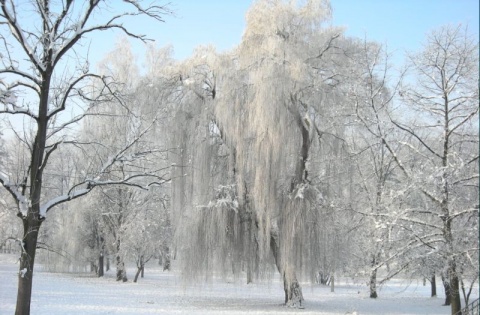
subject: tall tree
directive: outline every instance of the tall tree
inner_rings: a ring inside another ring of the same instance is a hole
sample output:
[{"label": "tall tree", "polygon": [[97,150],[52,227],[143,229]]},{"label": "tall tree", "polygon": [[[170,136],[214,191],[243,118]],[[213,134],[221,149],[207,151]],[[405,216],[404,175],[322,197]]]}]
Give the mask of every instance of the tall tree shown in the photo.
[{"label": "tall tree", "polygon": [[[438,247],[440,254],[446,265],[444,275],[450,291],[451,313],[456,314],[461,310],[460,292],[461,266],[473,256],[478,256],[478,240],[474,241],[466,235],[478,235],[478,117],[479,108],[478,103],[479,92],[478,81],[478,40],[470,35],[467,28],[460,25],[455,27],[449,26],[442,27],[428,34],[423,50],[409,57],[414,74],[414,84],[406,86],[402,92],[403,99],[408,106],[407,110],[417,114],[415,119],[408,121],[393,119],[392,121],[399,130],[411,136],[413,140],[405,145],[409,152],[409,159],[394,155],[401,170],[415,185],[417,191],[425,197],[430,205],[425,209],[418,209],[417,214],[427,215],[431,221],[429,225],[442,239],[442,245]],[[392,147],[386,146],[393,152]]]},{"label": "tall tree", "polygon": [[[48,191],[44,179],[49,169],[51,158],[61,146],[83,147],[85,151],[91,150],[93,143],[78,142],[70,130],[98,104],[113,98],[122,103],[119,85],[107,77],[90,72],[87,60],[78,59],[75,53],[84,38],[92,32],[108,30],[119,30],[131,37],[146,40],[145,36],[130,32],[122,23],[123,18],[131,16],[145,16],[161,22],[166,10],[164,6],[153,4],[143,6],[140,1],[128,0],[118,7],[120,11],[104,9],[108,1],[93,0],[86,2],[70,0],[53,2],[46,0],[21,3],[2,0],[0,4],[1,38],[3,45],[1,73],[7,76],[2,82],[0,115],[15,116],[19,115],[31,120],[31,130],[24,130],[21,144],[28,148],[29,160],[21,178],[15,178],[6,170],[0,170],[0,181],[18,205],[18,215],[22,221],[24,229],[16,310],[16,314],[29,314],[32,288],[32,278],[39,230],[48,211],[55,206],[89,193],[94,187],[113,183],[143,186],[136,181],[138,174],[126,176],[115,181],[105,180],[102,176],[116,164],[127,157],[133,162],[144,156],[132,154],[133,146],[147,130],[140,131],[119,148],[94,171],[84,175],[61,196]],[[71,60],[75,60],[75,66],[71,66]],[[102,15],[98,12],[109,12]]]},{"label": "tall tree", "polygon": [[[176,160],[177,168],[184,167],[178,175],[189,174],[174,180],[173,209],[181,209],[185,224],[178,224],[192,242],[187,253],[193,254],[198,265],[190,266],[189,270],[201,269],[212,271],[213,266],[232,266],[233,272],[241,270],[242,265],[258,274],[269,269],[272,257],[284,283],[285,305],[302,307],[303,298],[299,279],[308,276],[313,280],[321,265],[321,233],[318,223],[323,219],[318,186],[311,184],[323,170],[311,161],[320,148],[320,141],[330,141],[341,128],[327,119],[341,110],[340,102],[334,103],[333,99],[341,95],[335,91],[339,78],[341,54],[332,53],[340,36],[340,30],[322,26],[331,14],[327,1],[306,1],[301,4],[294,1],[257,1],[247,14],[247,27],[241,44],[232,54],[219,56],[207,51],[200,52],[193,61],[188,75],[182,75],[182,89],[194,105],[179,108],[177,115],[196,131],[183,129],[177,138],[184,143],[195,141],[195,151],[181,148]],[[225,256],[232,260],[232,264],[224,264]]]},{"label": "tall tree", "polygon": [[[352,85],[348,93],[352,101],[355,120],[351,125],[348,140],[356,162],[356,181],[357,193],[351,209],[364,215],[363,236],[358,239],[364,240],[361,247],[366,256],[366,265],[370,278],[369,285],[371,298],[377,298],[377,275],[379,269],[388,265],[396,265],[402,268],[396,260],[406,252],[401,244],[392,245],[392,233],[394,239],[398,237],[395,224],[396,219],[394,213],[398,212],[399,206],[398,198],[402,193],[392,194],[392,191],[402,191],[393,156],[387,149],[385,142],[393,139],[397,142],[398,136],[389,120],[393,98],[396,94],[399,84],[389,88],[391,72],[389,61],[389,56],[382,46],[365,40],[362,44],[358,44],[356,50],[351,57],[355,60],[355,64],[351,71],[352,79]],[[393,247],[397,247],[395,251],[389,251]],[[390,271],[386,278],[391,278]],[[391,273],[396,274],[398,269]]]}]

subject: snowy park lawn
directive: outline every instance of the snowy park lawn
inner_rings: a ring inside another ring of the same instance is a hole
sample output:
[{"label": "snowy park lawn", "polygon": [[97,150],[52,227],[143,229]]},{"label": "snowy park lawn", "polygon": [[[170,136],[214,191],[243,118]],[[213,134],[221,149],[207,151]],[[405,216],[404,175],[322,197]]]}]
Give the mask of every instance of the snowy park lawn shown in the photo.
[{"label": "snowy park lawn", "polygon": [[[207,284],[197,285],[185,284],[177,272],[165,272],[159,267],[153,265],[146,269],[145,277],[135,284],[130,280],[126,283],[115,282],[112,270],[103,278],[97,278],[89,274],[68,274],[50,273],[42,270],[41,266],[37,264],[34,277],[32,301],[32,315],[75,314],[244,314],[403,314],[449,314],[451,308],[442,306],[444,297],[442,292],[437,298],[429,298],[430,286],[424,286],[421,282],[406,280],[395,280],[381,287],[378,300],[368,298],[368,288],[363,281],[345,280],[335,287],[335,292],[331,293],[328,287],[304,284],[303,291],[306,302],[305,309],[292,309],[282,306],[283,298],[283,287],[277,277],[269,282],[247,285],[243,279],[233,281],[215,280]],[[16,300],[18,266],[14,255],[0,254],[0,314],[13,314]],[[129,269],[130,279],[134,274],[134,269]],[[442,291],[442,287],[437,287],[438,292]]]}]

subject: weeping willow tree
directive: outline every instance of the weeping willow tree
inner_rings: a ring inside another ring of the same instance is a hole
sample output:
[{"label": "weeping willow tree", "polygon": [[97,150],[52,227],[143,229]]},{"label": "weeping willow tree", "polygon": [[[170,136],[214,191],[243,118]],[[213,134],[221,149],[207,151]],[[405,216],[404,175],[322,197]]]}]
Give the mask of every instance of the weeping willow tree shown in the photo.
[{"label": "weeping willow tree", "polygon": [[[184,255],[185,269],[188,276],[199,273],[208,277],[216,270],[239,275],[244,271],[248,282],[259,276],[271,274],[276,269],[281,275],[284,285],[286,306],[302,307],[303,296],[299,281],[305,278],[313,279],[322,266],[325,236],[321,225],[327,202],[322,191],[331,191],[320,179],[325,177],[326,167],[318,163],[323,149],[337,147],[337,154],[341,152],[339,138],[342,132],[341,124],[336,123],[342,115],[343,107],[342,79],[349,60],[345,58],[345,51],[339,48],[345,41],[341,36],[341,30],[325,26],[330,17],[330,8],[327,1],[307,1],[300,4],[293,1],[256,1],[246,16],[246,28],[242,42],[231,54],[219,55],[210,49],[201,49],[183,66],[179,81],[179,92],[183,99],[176,111],[177,132],[172,140],[178,154],[172,158],[176,168],[172,185],[173,210],[180,212],[176,225],[178,245]],[[335,180],[336,185],[341,185],[339,176]]]}]

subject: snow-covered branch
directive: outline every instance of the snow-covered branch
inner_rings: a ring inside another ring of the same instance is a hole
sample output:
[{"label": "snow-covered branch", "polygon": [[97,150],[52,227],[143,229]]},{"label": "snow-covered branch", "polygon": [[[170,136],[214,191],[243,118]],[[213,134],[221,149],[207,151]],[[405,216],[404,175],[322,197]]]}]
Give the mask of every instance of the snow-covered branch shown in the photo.
[{"label": "snow-covered branch", "polygon": [[38,94],[40,90],[39,86],[40,84],[39,80],[28,73],[21,70],[10,65],[9,66],[2,69],[0,69],[0,73],[11,74],[21,77],[22,77],[32,82],[33,84],[24,83],[24,85],[35,91]]},{"label": "snow-covered branch", "polygon": [[52,110],[48,113],[48,117],[50,118],[62,111],[65,110],[67,101],[69,99],[70,95],[70,94],[77,84],[85,79],[90,78],[95,78],[100,79],[106,86],[107,84],[105,77],[97,74],[89,73],[87,73],[82,75],[77,78],[71,83],[69,85],[65,90],[63,94],[62,98],[58,107]]},{"label": "snow-covered branch", "polygon": [[14,199],[17,204],[19,212],[19,216],[23,217],[27,217],[28,207],[30,206],[30,202],[27,196],[25,196],[25,190],[23,184],[11,183],[7,175],[0,171],[0,183],[10,194]]},{"label": "snow-covered branch", "polygon": [[411,135],[417,139],[423,146],[425,148],[430,152],[436,156],[440,158],[442,158],[442,155],[439,154],[432,149],[430,145],[425,142],[418,134],[409,128],[401,125],[401,124],[392,119],[391,120],[391,121],[395,126]]},{"label": "snow-covered branch", "polygon": [[56,65],[67,51],[68,51],[85,35],[92,32],[109,30],[114,29],[118,29],[130,37],[139,39],[143,41],[150,41],[145,35],[136,34],[130,31],[122,24],[116,21],[128,16],[147,16],[163,23],[162,15],[170,13],[166,6],[150,5],[148,7],[144,8],[140,5],[138,1],[130,0],[123,1],[135,7],[136,12],[127,12],[116,15],[110,18],[110,20],[102,24],[91,26],[87,26],[87,22],[88,22],[92,13],[96,8],[100,2],[99,0],[91,0],[81,20],[75,25],[74,35],[70,38],[65,40],[60,50],[55,55],[52,61],[52,65]]},{"label": "snow-covered branch", "polygon": [[15,38],[29,58],[33,65],[39,72],[43,73],[46,69],[43,63],[38,57],[25,36],[24,31],[17,18],[16,9],[16,5],[10,2],[12,8],[7,8],[6,0],[0,0],[0,5],[1,11],[0,18],[10,27],[11,33]]}]

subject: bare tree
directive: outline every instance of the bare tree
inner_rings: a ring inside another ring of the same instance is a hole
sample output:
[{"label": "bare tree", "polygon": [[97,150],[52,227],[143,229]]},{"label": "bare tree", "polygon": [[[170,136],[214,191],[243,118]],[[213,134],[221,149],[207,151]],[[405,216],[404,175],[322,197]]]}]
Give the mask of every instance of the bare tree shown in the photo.
[{"label": "bare tree", "polygon": [[[403,174],[413,183],[417,191],[427,199],[428,204],[425,208],[416,210],[416,221],[420,223],[426,214],[428,222],[423,221],[424,226],[428,226],[433,229],[432,235],[436,238],[441,237],[440,245],[435,245],[445,263],[444,276],[449,288],[452,314],[457,314],[461,310],[460,292],[461,266],[478,255],[478,241],[467,242],[469,233],[478,234],[478,149],[478,110],[478,40],[469,35],[468,28],[460,26],[445,26],[428,34],[424,48],[420,53],[410,56],[410,62],[414,72],[415,84],[406,87],[400,92],[409,109],[417,114],[415,119],[408,121],[392,120],[393,124],[401,131],[411,136],[412,141],[403,144],[409,153],[409,158],[402,158],[387,144]],[[471,269],[479,267],[471,265]]]},{"label": "bare tree", "polygon": [[[114,100],[123,106],[127,106],[121,96],[119,83],[107,77],[90,72],[87,60],[82,61],[76,54],[76,50],[86,36],[93,32],[111,30],[118,30],[131,37],[146,41],[146,36],[130,32],[123,23],[123,19],[130,16],[149,17],[157,21],[162,21],[162,16],[168,12],[165,6],[150,4],[143,6],[140,1],[129,0],[123,2],[120,12],[111,11],[107,1],[93,0],[87,2],[70,0],[56,1],[40,0],[20,3],[2,0],[0,4],[0,23],[2,27],[0,41],[3,45],[0,72],[6,77],[1,81],[0,100],[0,114],[10,116],[22,116],[29,119],[31,129],[16,133],[18,143],[28,148],[29,158],[20,176],[15,178],[10,170],[0,169],[0,182],[17,203],[19,216],[23,223],[22,254],[20,260],[16,314],[29,314],[32,286],[32,279],[39,229],[48,211],[55,206],[87,194],[99,185],[122,184],[140,187],[145,187],[138,179],[156,174],[130,174],[115,180],[105,180],[104,175],[118,163],[127,160],[133,163],[144,157],[144,153],[133,152],[136,143],[149,129],[149,125],[138,132],[101,163],[97,170],[82,174],[64,195],[55,195],[48,191],[45,180],[51,159],[59,147],[68,146],[86,151],[91,150],[94,144],[79,141],[71,134],[77,123],[90,114],[92,109],[103,102]],[[74,66],[67,66],[72,60],[76,61]]]},{"label": "bare tree", "polygon": [[[366,254],[367,266],[370,278],[369,285],[371,298],[377,298],[377,275],[380,268],[391,265],[397,265],[401,269],[405,267],[395,261],[407,252],[401,244],[392,245],[391,236],[395,228],[395,213],[399,207],[398,197],[402,194],[391,194],[392,190],[402,191],[393,156],[386,147],[386,141],[398,141],[398,136],[388,118],[392,105],[392,100],[398,91],[399,83],[390,88],[391,67],[389,63],[390,56],[381,45],[364,40],[362,44],[358,44],[358,48],[351,57],[356,61],[352,71],[352,85],[348,92],[353,104],[353,108],[356,118],[348,137],[351,149],[356,161],[356,171],[358,178],[355,183],[358,187],[357,199],[352,205],[352,210],[361,213],[364,217],[362,251]],[[391,277],[390,271],[387,276],[382,282]],[[391,251],[391,247],[397,247],[397,250]],[[396,270],[391,273],[396,274],[400,271]]]}]

